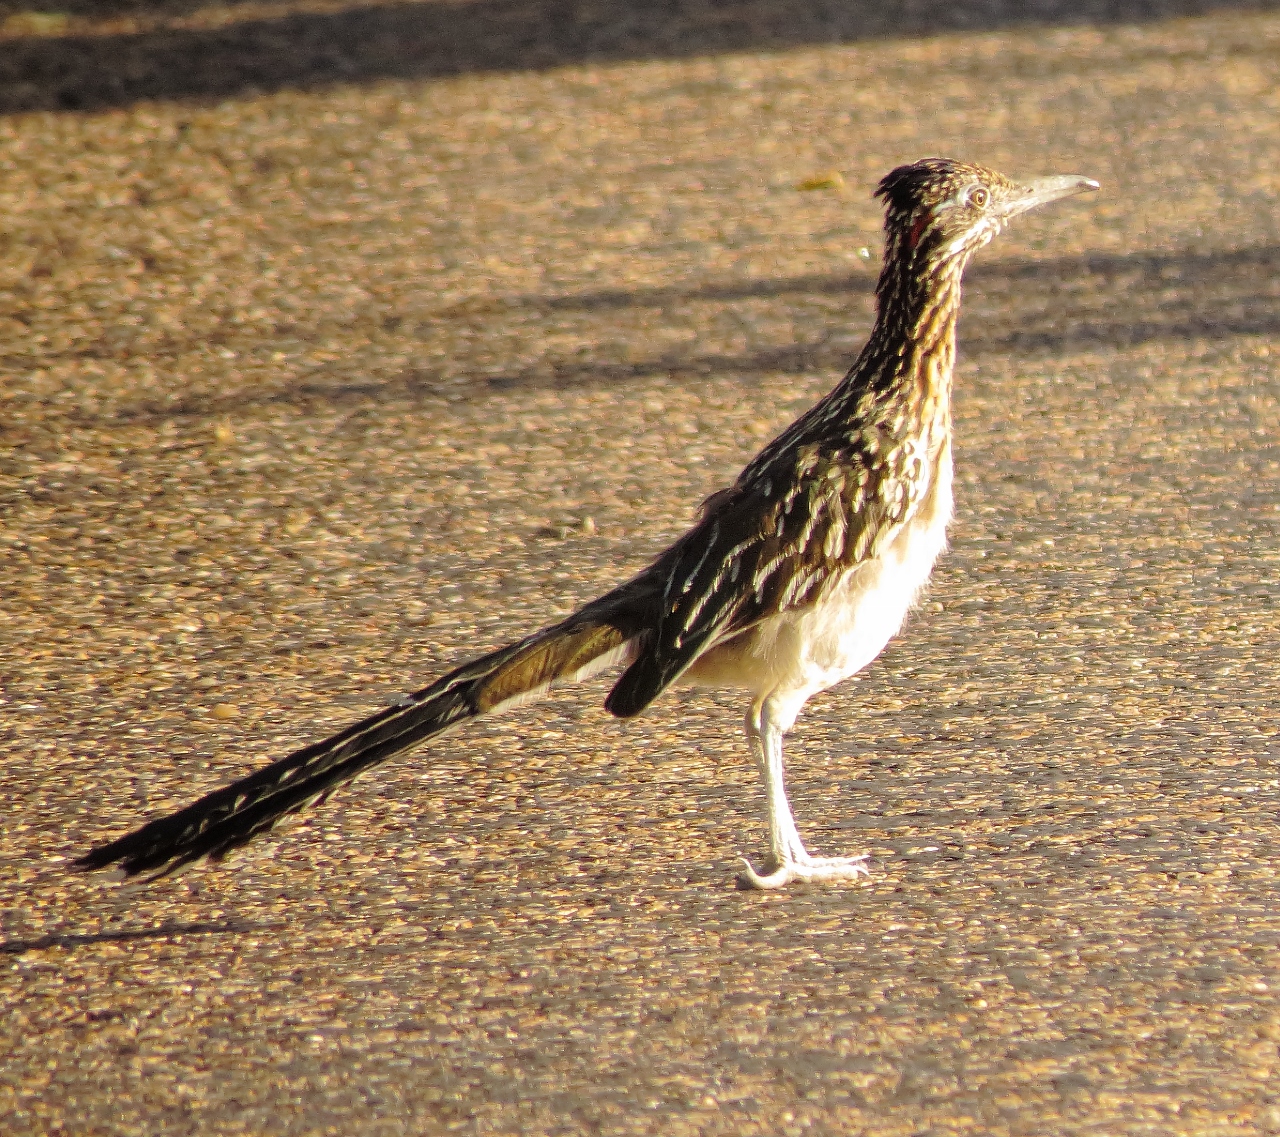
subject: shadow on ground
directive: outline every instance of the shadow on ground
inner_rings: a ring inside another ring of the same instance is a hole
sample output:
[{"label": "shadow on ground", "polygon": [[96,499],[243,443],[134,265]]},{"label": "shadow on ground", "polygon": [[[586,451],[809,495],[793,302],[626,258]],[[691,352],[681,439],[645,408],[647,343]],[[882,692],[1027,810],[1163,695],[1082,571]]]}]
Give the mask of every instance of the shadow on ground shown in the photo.
[{"label": "shadow on ground", "polygon": [[355,0],[336,11],[310,11],[311,0],[272,6],[272,18],[263,18],[261,4],[226,3],[219,8],[191,0],[63,0],[56,23],[21,11],[28,5],[0,2],[0,92],[0,113],[39,110],[80,110],[124,106],[143,100],[216,99],[252,93],[394,78],[420,79],[486,71],[525,71],[583,63],[694,56],[905,36],[990,31],[1013,26],[1139,23],[1217,11],[1272,9],[1276,3],[1199,0],[1082,0],[913,2],[894,6],[871,0],[810,0],[784,4],[771,0],[635,0],[480,0],[379,3]]},{"label": "shadow on ground", "polygon": [[70,950],[79,947],[104,943],[117,943],[141,940],[166,939],[184,936],[234,935],[270,930],[266,927],[233,921],[218,922],[166,923],[153,928],[135,929],[121,929],[99,932],[73,933],[53,933],[27,939],[0,940],[0,954],[16,955],[52,949]]},{"label": "shadow on ground", "polygon": [[[1215,253],[1189,251],[1006,262],[974,266],[968,275],[967,307],[961,318],[960,349],[966,360],[1006,354],[1058,356],[1089,349],[1122,349],[1147,343],[1280,335],[1280,246],[1265,246]],[[238,413],[261,404],[310,406],[432,395],[481,400],[503,390],[627,384],[655,374],[691,384],[708,375],[733,375],[753,384],[770,375],[829,373],[833,380],[852,363],[863,330],[831,321],[814,339],[742,353],[671,354],[626,361],[543,358],[525,368],[449,381],[426,369],[412,369],[386,383],[358,379],[360,361],[271,390],[258,388],[197,395],[179,404],[122,406],[110,417],[132,421]],[[559,314],[649,307],[677,312],[702,303],[725,304],[774,297],[782,307],[803,305],[807,297],[849,294],[851,307],[873,289],[874,275],[864,272],[855,274],[808,275],[772,280],[585,292],[556,296],[521,294],[469,301],[432,313],[432,320],[469,322],[482,332],[486,323],[504,324],[515,310],[533,310],[553,323]],[[986,318],[987,309],[999,312],[998,321]]]}]

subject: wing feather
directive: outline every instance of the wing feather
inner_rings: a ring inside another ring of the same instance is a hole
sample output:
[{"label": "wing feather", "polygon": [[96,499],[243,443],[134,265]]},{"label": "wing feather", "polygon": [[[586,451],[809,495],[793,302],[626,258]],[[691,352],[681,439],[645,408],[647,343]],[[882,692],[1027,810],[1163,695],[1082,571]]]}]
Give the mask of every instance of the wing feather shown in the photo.
[{"label": "wing feather", "polygon": [[919,470],[902,448],[889,447],[883,432],[873,438],[844,439],[841,447],[802,446],[792,449],[787,470],[777,461],[748,468],[736,485],[707,499],[701,521],[653,567],[664,579],[662,606],[654,633],[612,691],[605,705],[621,717],[638,713],[706,651],[768,617],[813,603],[825,588],[847,570],[872,557],[911,515],[920,487]]}]

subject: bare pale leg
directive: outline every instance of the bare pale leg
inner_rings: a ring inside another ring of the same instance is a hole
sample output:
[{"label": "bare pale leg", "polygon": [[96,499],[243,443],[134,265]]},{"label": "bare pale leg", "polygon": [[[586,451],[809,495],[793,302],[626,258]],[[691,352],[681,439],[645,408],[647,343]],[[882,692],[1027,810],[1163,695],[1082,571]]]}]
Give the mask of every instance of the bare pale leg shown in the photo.
[{"label": "bare pale leg", "polygon": [[742,885],[762,889],[777,889],[797,880],[822,882],[855,880],[860,876],[869,875],[866,856],[846,857],[818,857],[810,855],[800,838],[784,785],[783,739],[784,731],[778,722],[769,698],[751,707],[746,720],[746,731],[750,748],[760,767],[765,784],[767,821],[774,869],[766,875],[758,874],[744,857],[746,868],[739,878]]}]

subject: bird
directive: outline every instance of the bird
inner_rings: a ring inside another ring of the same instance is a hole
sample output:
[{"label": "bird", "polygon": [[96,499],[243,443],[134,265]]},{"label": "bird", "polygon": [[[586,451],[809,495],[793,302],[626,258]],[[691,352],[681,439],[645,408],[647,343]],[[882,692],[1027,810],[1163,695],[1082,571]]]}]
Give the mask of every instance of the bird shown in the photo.
[{"label": "bird", "polygon": [[84,854],[74,864],[84,870],[107,868],[155,879],[204,858],[216,860],[365,772],[476,717],[533,701],[554,685],[579,681],[616,666],[622,668],[603,706],[623,720],[637,715],[676,683],[741,689],[750,697],[745,723],[746,743],[762,774],[770,857],[760,872],[745,858],[739,886],[772,890],[797,882],[853,881],[868,873],[868,856],[817,856],[805,848],[784,782],[783,739],[808,700],[868,666],[899,631],[945,547],[953,509],[952,388],[962,275],[970,259],[1020,213],[1100,186],[1084,176],[1065,175],[1018,182],[983,166],[935,156],[896,167],[880,181],[873,195],[883,203],[885,242],[872,331],[846,375],[829,393],[763,447],[732,484],[706,498],[691,528],[635,576],[554,624],[460,666],[393,705]]}]

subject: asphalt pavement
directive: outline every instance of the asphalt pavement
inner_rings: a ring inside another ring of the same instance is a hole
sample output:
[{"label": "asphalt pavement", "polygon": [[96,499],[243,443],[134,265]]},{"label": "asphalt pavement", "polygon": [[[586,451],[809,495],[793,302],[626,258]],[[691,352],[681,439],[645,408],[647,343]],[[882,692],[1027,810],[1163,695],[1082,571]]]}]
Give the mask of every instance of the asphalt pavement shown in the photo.
[{"label": "asphalt pavement", "polygon": [[[1279,612],[1280,13],[1226,5],[914,5],[898,20],[883,5],[442,3],[85,3],[48,13],[0,5],[0,1127],[5,1134],[499,1134],[1234,1135],[1280,1133]],[[866,334],[881,243],[874,183],[891,167],[930,153],[966,158],[1018,175],[1084,173],[1102,192],[1021,219],[971,266],[961,319],[954,544],[904,632],[862,677],[812,701],[789,740],[790,786],[802,833],[817,852],[871,854],[865,882],[760,895],[734,888],[738,857],[764,854],[761,793],[732,693],[677,692],[626,725],[603,713],[604,679],[481,723],[381,769],[240,855],[143,887],[68,871],[77,853],[385,704],[472,654],[533,630],[642,566],[765,441],[836,382]]]}]

